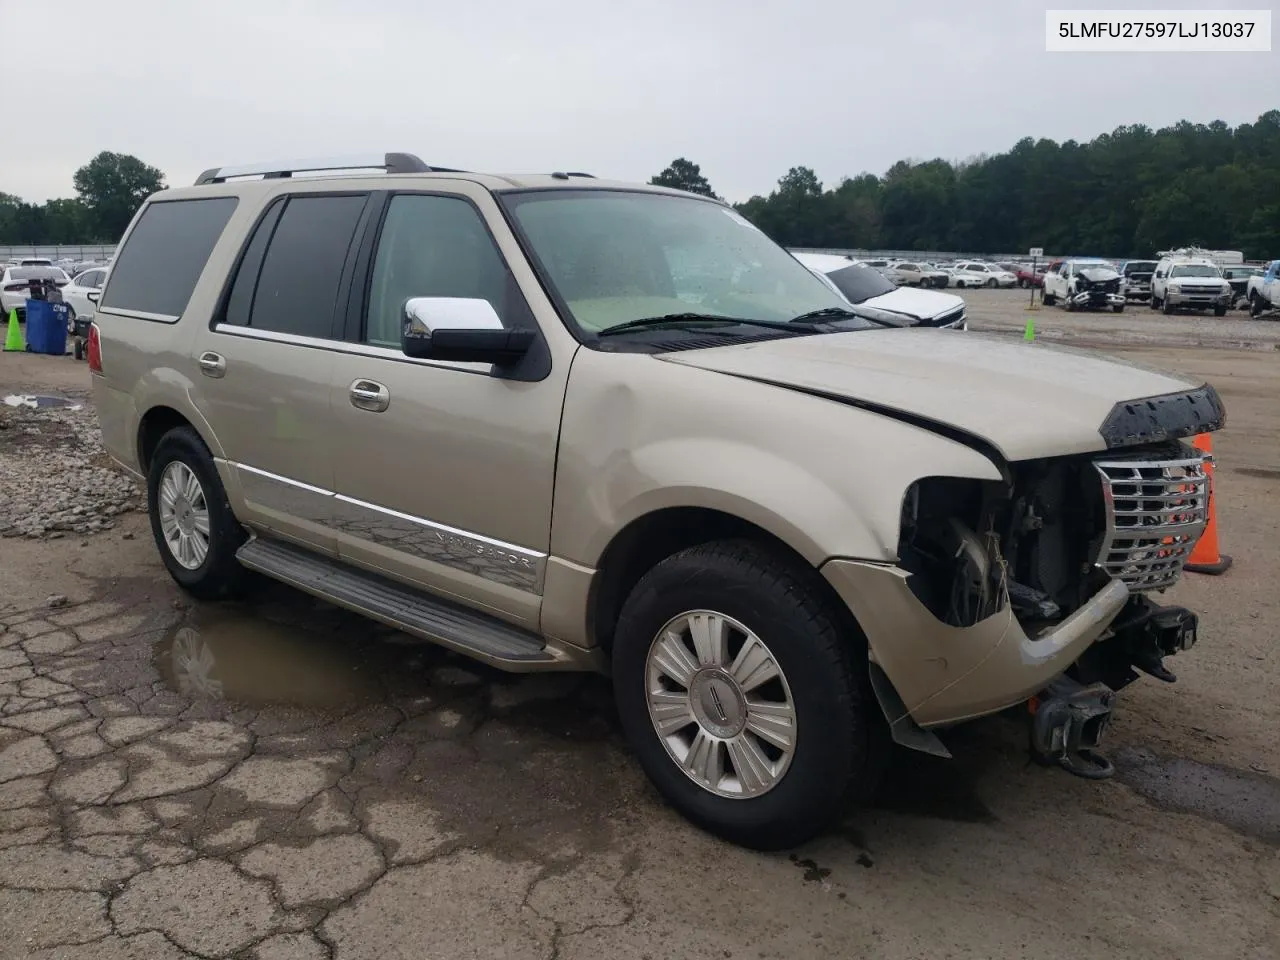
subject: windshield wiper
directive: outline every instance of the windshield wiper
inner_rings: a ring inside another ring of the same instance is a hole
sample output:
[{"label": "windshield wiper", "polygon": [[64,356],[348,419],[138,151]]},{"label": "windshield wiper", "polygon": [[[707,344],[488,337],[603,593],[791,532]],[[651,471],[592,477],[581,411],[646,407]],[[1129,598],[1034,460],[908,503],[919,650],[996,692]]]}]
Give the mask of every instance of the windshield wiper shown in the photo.
[{"label": "windshield wiper", "polygon": [[834,319],[848,318],[867,319],[863,315],[855,311],[841,307],[827,307],[803,313],[791,319],[789,324],[812,324]]},{"label": "windshield wiper", "polygon": [[785,322],[770,321],[691,312],[682,312],[635,319],[598,331],[595,336],[604,337],[635,330],[668,325],[713,324],[720,325],[743,325],[768,328],[793,333],[798,332],[794,326]]}]

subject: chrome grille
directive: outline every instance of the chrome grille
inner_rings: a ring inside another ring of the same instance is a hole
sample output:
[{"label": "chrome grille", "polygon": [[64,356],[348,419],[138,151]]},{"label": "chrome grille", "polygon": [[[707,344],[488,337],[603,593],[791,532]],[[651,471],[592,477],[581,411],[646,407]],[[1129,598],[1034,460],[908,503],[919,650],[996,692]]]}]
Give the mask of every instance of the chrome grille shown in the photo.
[{"label": "chrome grille", "polygon": [[1186,458],[1166,460],[1129,459],[1098,461],[1094,464],[1101,476],[1107,526],[1096,564],[1134,591],[1160,590],[1174,584],[1207,523],[1209,488],[1205,457],[1198,455]]}]

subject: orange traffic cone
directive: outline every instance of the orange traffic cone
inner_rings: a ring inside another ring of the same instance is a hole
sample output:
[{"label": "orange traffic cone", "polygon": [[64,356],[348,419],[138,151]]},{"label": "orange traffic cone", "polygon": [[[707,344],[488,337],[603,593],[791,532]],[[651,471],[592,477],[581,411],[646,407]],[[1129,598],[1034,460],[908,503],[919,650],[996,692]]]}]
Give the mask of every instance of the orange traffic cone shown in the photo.
[{"label": "orange traffic cone", "polygon": [[1220,553],[1217,534],[1214,473],[1211,434],[1201,433],[1194,438],[1193,445],[1209,456],[1205,468],[1209,483],[1208,518],[1206,529],[1194,548],[1188,561],[1184,566],[1185,570],[1198,573],[1217,575],[1224,573],[1232,565],[1232,557]]}]

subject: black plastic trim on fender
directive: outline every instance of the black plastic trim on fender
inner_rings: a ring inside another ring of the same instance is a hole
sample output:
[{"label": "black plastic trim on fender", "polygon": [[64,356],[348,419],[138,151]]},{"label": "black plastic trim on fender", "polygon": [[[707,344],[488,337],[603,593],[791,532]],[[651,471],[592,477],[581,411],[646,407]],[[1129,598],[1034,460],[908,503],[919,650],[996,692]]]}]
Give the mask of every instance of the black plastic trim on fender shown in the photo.
[{"label": "black plastic trim on fender", "polygon": [[1214,387],[1207,383],[1192,390],[1143,398],[1117,403],[1098,429],[1109,449],[1182,438],[1219,430],[1225,423],[1226,414],[1224,405]]},{"label": "black plastic trim on fender", "polygon": [[889,406],[806,387],[735,373],[728,373],[728,375],[789,390],[857,408],[911,425],[966,446],[987,458],[997,469],[1006,483],[1012,483],[1012,475],[1008,462],[995,445],[980,437],[949,424]]}]

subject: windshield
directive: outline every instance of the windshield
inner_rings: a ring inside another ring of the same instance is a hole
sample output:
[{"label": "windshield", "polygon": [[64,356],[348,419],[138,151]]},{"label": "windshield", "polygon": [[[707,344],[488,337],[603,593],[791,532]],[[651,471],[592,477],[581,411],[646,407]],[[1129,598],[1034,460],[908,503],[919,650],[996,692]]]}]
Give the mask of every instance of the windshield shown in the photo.
[{"label": "windshield", "polygon": [[1134,273],[1150,273],[1154,271],[1156,265],[1156,261],[1131,261],[1125,264],[1124,271],[1126,275]]},{"label": "windshield", "polygon": [[854,304],[862,303],[867,300],[897,290],[896,286],[875,269],[858,264],[854,264],[826,274],[827,278],[836,286],[844,297]]},{"label": "windshield", "polygon": [[1193,265],[1174,266],[1170,273],[1170,277],[1200,277],[1219,278],[1220,275],[1217,269],[1208,265]]},{"label": "windshield", "polygon": [[544,273],[580,328],[591,334],[639,319],[678,313],[701,313],[725,317],[782,322],[812,311],[845,306],[844,301],[812,272],[733,210],[711,202],[646,192],[553,190],[506,194],[501,198],[530,245]]}]

